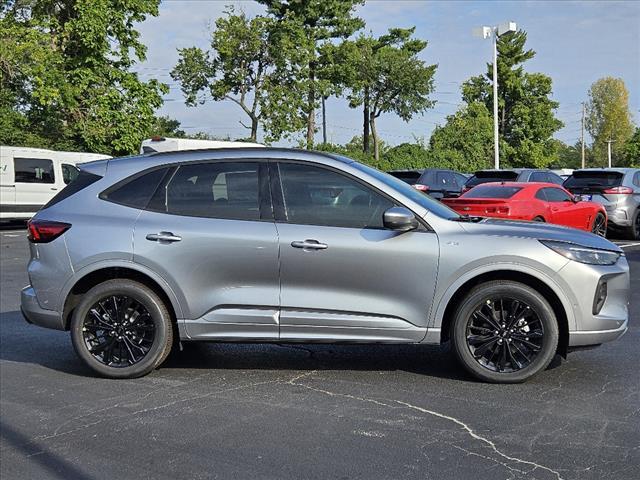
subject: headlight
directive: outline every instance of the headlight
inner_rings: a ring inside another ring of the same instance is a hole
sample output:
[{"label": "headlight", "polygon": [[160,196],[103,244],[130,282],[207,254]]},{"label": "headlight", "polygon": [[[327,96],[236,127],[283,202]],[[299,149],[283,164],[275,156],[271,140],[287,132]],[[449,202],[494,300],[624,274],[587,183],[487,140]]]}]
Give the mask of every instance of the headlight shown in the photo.
[{"label": "headlight", "polygon": [[597,249],[566,242],[547,240],[539,240],[546,246],[558,253],[569,259],[582,263],[594,265],[614,265],[623,253],[606,250]]}]

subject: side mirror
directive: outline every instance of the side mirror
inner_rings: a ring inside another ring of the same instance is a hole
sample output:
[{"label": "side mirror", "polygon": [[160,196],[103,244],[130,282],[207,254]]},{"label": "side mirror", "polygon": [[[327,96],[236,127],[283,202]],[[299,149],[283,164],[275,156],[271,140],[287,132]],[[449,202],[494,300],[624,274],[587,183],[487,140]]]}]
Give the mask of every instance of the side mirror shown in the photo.
[{"label": "side mirror", "polygon": [[573,202],[576,203],[580,202],[582,201],[582,197],[579,195],[574,195],[572,198]]},{"label": "side mirror", "polygon": [[414,214],[406,208],[402,207],[392,207],[384,212],[383,217],[383,224],[385,228],[401,232],[406,232],[418,228],[419,224]]}]

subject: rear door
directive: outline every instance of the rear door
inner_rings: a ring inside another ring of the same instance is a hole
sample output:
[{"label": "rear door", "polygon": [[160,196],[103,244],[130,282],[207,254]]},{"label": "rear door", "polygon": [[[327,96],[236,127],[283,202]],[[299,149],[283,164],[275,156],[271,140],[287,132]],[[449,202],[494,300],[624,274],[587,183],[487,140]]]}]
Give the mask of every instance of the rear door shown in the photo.
[{"label": "rear door", "polygon": [[192,339],[244,339],[253,340],[278,338],[278,312],[280,295],[277,234],[272,215],[267,177],[267,163],[253,160],[187,163],[168,170],[148,205],[136,221],[134,237],[134,261],[150,268],[166,280],[177,295],[182,305],[185,331]]},{"label": "rear door", "polygon": [[288,340],[331,341],[414,342],[424,338],[428,312],[432,301],[438,264],[438,238],[424,227],[417,231],[400,233],[384,229],[382,222],[382,213],[396,203],[370,186],[343,172],[313,164],[283,161],[271,163],[272,189],[280,243],[281,295],[280,338]]}]

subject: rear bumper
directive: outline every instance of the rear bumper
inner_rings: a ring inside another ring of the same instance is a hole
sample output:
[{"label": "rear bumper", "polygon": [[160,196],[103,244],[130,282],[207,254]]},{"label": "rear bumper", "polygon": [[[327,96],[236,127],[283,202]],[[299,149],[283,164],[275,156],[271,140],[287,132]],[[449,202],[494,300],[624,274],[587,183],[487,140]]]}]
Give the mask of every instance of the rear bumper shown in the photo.
[{"label": "rear bumper", "polygon": [[60,330],[64,330],[64,327],[61,316],[57,311],[42,309],[39,304],[36,297],[35,290],[30,285],[22,289],[21,294],[21,311],[27,322],[47,328]]},{"label": "rear bumper", "polygon": [[630,205],[624,204],[616,204],[605,206],[607,212],[609,227],[616,228],[627,228],[632,225],[633,217],[635,210],[638,207],[634,204],[628,204]]}]

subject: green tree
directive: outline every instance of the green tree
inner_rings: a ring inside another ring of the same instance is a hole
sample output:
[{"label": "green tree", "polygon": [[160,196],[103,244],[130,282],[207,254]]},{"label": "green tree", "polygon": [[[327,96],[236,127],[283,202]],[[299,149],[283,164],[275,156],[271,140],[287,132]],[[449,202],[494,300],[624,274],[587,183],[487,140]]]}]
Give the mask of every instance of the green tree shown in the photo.
[{"label": "green tree", "polygon": [[179,62],[171,72],[172,78],[180,83],[186,105],[191,106],[205,103],[207,97],[202,92],[209,93],[214,101],[229,100],[238,105],[249,119],[249,125],[241,124],[250,130],[249,140],[256,142],[260,122],[265,123],[267,138],[277,140],[287,128],[287,123],[295,125],[295,118],[275,119],[277,115],[291,111],[291,109],[281,109],[270,102],[278,97],[281,102],[284,93],[273,79],[273,70],[274,62],[272,56],[274,45],[270,43],[270,27],[274,20],[261,16],[250,19],[244,13],[236,14],[232,8],[224,16],[216,20],[216,30],[212,34],[210,52],[196,47],[181,49]]},{"label": "green tree", "polygon": [[486,106],[480,102],[473,102],[448,117],[445,125],[434,129],[429,142],[429,162],[432,167],[449,168],[460,171],[467,172],[488,168],[493,164],[493,123],[492,116]]},{"label": "green tree", "polygon": [[[550,99],[552,92],[552,79],[542,73],[529,73],[524,71],[522,64],[536,55],[532,49],[525,50],[526,32],[520,31],[504,35],[498,38],[498,118],[501,141],[501,162],[514,167],[545,167],[553,161],[556,145],[552,140],[552,135],[563,126],[562,122],[555,118],[554,110],[558,108],[558,103]],[[489,111],[493,112],[492,75],[493,64],[487,64],[487,74],[470,78],[463,86],[463,98],[467,103],[478,102],[484,103]]]},{"label": "green tree", "polygon": [[587,118],[586,127],[593,140],[592,148],[594,155],[594,160],[599,163],[606,162],[607,158],[607,141],[612,139],[612,157],[620,167],[619,161],[624,161],[623,152],[626,142],[633,136],[634,128],[629,107],[629,93],[622,79],[610,77],[605,77],[592,84],[589,91],[589,100],[587,106]]},{"label": "green tree", "polygon": [[[141,138],[145,137],[154,121],[154,110],[162,104],[161,94],[167,92],[167,87],[154,79],[143,83],[131,69],[137,59],[144,60],[146,51],[134,26],[150,15],[158,15],[158,0],[8,0],[0,7],[0,117],[7,117],[1,123],[0,140],[45,147],[82,149],[113,154],[137,152]],[[16,130],[28,130],[21,135]]]},{"label": "green tree", "polygon": [[267,11],[277,22],[272,33],[272,43],[277,46],[278,56],[276,60],[279,79],[278,84],[285,87],[274,103],[282,106],[284,98],[301,98],[301,102],[288,103],[288,107],[298,107],[300,115],[306,124],[306,148],[313,148],[315,131],[315,114],[320,99],[329,95],[332,89],[329,71],[333,66],[325,64],[329,57],[323,55],[322,48],[335,39],[345,39],[364,26],[362,19],[353,16],[356,5],[364,4],[364,0],[256,0],[267,7]]},{"label": "green tree", "polygon": [[636,168],[640,168],[640,127],[637,127],[632,137],[625,144],[623,152],[625,164],[627,166]]},{"label": "green tree", "polygon": [[415,114],[423,112],[432,107],[434,102],[428,98],[433,89],[433,79],[437,65],[428,65],[417,57],[426,47],[427,41],[411,38],[415,28],[409,29],[391,29],[388,34],[376,39],[369,36],[361,36],[354,41],[347,41],[340,46],[342,58],[341,64],[345,65],[343,81],[350,92],[348,96],[350,107],[354,108],[362,106],[364,118],[363,143],[363,151],[368,152],[368,128],[369,126],[374,145],[374,158],[377,162],[380,157],[376,120],[384,113],[395,113],[405,121],[409,121]]}]

